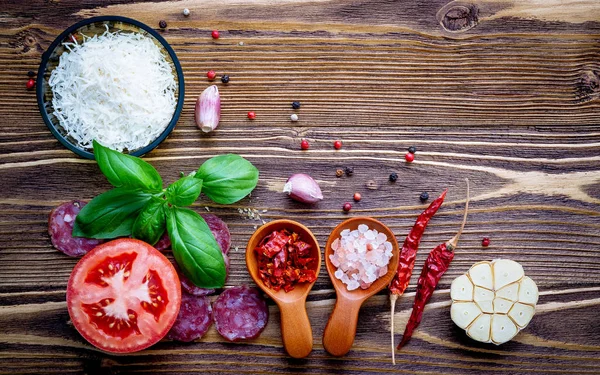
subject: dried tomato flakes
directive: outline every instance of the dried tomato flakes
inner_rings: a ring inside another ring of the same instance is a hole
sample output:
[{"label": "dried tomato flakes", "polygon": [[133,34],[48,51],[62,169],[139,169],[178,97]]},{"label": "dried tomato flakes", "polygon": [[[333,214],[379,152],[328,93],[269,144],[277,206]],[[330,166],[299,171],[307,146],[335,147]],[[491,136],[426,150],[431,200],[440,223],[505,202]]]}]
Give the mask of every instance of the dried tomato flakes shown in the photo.
[{"label": "dried tomato flakes", "polygon": [[299,234],[284,230],[275,231],[265,237],[255,249],[258,258],[259,274],[261,279],[266,286],[276,291],[283,289],[288,292],[294,289],[295,284],[305,282],[312,282],[316,280],[316,272],[315,270],[317,259],[310,256],[311,246],[305,242],[300,240]]}]

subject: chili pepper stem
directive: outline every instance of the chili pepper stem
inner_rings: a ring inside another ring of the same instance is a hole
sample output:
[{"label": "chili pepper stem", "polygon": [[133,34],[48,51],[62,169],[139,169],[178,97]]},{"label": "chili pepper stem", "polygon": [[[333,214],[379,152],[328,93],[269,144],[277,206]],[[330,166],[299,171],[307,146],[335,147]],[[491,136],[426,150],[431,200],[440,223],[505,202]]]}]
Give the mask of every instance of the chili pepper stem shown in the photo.
[{"label": "chili pepper stem", "polygon": [[467,177],[465,179],[467,186],[467,190],[465,206],[463,220],[460,228],[456,235],[450,240],[447,243],[447,247],[452,250],[456,248],[458,243],[458,241],[464,229],[466,223],[468,212],[468,210],[470,195],[469,181]]},{"label": "chili pepper stem", "polygon": [[398,298],[398,295],[394,294],[390,294],[391,313],[390,320],[391,345],[392,359],[394,365],[396,364],[395,359],[395,353],[394,334],[395,330],[394,329],[394,320],[395,308],[396,302]]}]

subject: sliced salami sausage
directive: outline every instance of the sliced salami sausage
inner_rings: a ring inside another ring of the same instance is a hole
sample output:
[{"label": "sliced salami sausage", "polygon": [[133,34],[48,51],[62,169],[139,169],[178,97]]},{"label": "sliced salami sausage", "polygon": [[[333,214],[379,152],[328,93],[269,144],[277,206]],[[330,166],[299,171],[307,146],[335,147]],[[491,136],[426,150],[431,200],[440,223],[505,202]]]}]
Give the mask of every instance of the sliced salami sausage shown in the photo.
[{"label": "sliced salami sausage", "polygon": [[209,298],[204,296],[193,296],[186,293],[182,293],[181,306],[176,320],[167,336],[169,339],[185,342],[189,342],[201,338],[208,330],[212,322],[212,309]]},{"label": "sliced salami sausage", "polygon": [[265,327],[268,321],[269,312],[266,302],[256,288],[251,288],[244,285],[225,290],[217,299],[213,304],[213,317],[217,331],[228,341],[235,341],[254,338],[258,337]]},{"label": "sliced salami sausage", "polygon": [[48,231],[53,246],[60,251],[67,255],[74,257],[79,257],[84,255],[98,245],[104,242],[104,240],[73,237],[72,232],[76,216],[87,203],[83,201],[69,201],[61,204],[50,212],[48,223]]},{"label": "sliced salami sausage", "polygon": [[193,284],[193,282],[183,274],[177,264],[174,262],[175,268],[178,274],[182,289],[182,290],[191,295],[196,296],[205,296],[213,294],[215,291],[215,289],[207,289],[199,287]]},{"label": "sliced salami sausage", "polygon": [[[202,214],[201,216],[203,217],[216,240],[221,250],[225,254],[227,254],[230,248],[231,242],[231,236],[228,228],[225,222],[215,215],[211,214]],[[165,251],[171,247],[171,242],[166,231],[161,238],[154,246],[157,250],[161,251]]]}]

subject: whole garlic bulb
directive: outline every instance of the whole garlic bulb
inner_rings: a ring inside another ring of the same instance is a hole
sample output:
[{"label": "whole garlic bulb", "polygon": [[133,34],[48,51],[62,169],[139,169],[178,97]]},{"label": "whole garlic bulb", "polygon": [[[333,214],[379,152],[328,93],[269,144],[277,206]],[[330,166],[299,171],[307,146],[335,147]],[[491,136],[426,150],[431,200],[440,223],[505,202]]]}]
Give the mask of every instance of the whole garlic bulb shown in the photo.
[{"label": "whole garlic bulb", "polygon": [[498,259],[490,262],[486,261],[474,264],[467,273],[456,278],[451,285],[451,317],[455,324],[466,331],[467,335],[477,341],[499,345],[511,340],[518,332],[526,327],[535,313],[535,307],[539,297],[538,289],[534,281],[525,275],[522,266],[515,261],[504,259]]}]

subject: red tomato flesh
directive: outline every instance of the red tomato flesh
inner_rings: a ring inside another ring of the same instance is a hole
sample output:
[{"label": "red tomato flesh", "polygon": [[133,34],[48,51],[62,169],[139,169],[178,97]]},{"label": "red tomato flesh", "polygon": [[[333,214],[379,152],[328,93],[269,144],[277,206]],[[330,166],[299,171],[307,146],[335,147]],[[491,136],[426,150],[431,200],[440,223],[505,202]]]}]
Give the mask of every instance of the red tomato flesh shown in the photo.
[{"label": "red tomato flesh", "polygon": [[67,290],[67,302],[69,314],[74,325],[81,335],[92,344],[102,350],[115,353],[127,353],[142,350],[158,342],[168,333],[178,314],[181,302],[180,282],[174,267],[166,257],[147,243],[132,239],[118,239],[99,245],[83,257],[76,265],[70,277]]}]

